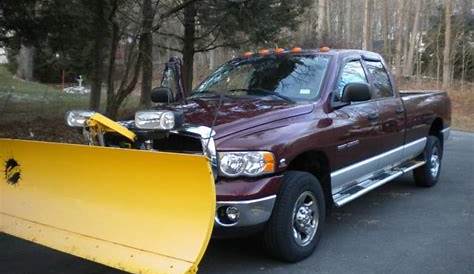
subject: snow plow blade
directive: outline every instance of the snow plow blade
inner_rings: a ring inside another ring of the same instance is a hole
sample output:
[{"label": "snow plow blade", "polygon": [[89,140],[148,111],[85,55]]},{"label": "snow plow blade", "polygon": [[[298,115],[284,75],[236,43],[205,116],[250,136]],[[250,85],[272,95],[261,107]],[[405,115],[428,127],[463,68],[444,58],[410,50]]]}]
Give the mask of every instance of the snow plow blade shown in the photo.
[{"label": "snow plow blade", "polygon": [[90,260],[133,273],[195,273],[208,244],[213,226],[215,210],[215,195],[214,182],[208,159],[203,156],[79,145],[5,139],[0,139],[0,157],[3,171],[0,180],[0,231]]}]

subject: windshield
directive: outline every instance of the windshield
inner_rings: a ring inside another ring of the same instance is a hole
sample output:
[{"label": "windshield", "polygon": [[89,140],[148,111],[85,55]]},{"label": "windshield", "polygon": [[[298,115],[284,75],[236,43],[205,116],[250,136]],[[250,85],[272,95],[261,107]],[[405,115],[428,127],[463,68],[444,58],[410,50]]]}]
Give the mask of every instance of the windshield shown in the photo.
[{"label": "windshield", "polygon": [[214,72],[195,89],[193,96],[205,95],[206,93],[217,94],[222,94],[232,96],[274,96],[285,99],[295,101],[300,101],[313,100],[319,96],[321,85],[328,66],[330,56],[324,55],[303,56],[287,55],[282,56],[272,56],[233,61],[223,65]]}]

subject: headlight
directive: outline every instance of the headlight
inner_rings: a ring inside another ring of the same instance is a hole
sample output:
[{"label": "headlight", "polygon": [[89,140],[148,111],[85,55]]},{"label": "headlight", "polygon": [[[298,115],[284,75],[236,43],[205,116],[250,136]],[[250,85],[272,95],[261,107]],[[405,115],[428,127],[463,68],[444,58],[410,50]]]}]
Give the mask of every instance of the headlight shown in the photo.
[{"label": "headlight", "polygon": [[135,114],[135,124],[138,128],[143,129],[156,129],[169,130],[175,128],[175,114],[171,111],[140,111]]},{"label": "headlight", "polygon": [[275,169],[275,164],[274,155],[270,152],[259,151],[261,152],[219,152],[219,168],[222,175],[230,177],[234,177],[243,175],[246,176],[260,176],[258,175],[273,173]]},{"label": "headlight", "polygon": [[73,127],[84,127],[86,123],[86,122],[92,115],[96,113],[97,112],[92,111],[82,110],[74,110],[66,113],[66,122],[68,126]]}]

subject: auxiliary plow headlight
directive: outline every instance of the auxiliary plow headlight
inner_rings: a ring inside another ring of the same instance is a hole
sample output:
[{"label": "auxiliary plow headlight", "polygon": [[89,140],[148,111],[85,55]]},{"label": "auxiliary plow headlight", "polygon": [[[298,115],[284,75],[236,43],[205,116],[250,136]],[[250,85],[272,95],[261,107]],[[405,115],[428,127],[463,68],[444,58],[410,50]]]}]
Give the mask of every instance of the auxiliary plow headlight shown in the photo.
[{"label": "auxiliary plow headlight", "polygon": [[66,114],[66,122],[68,126],[73,127],[83,127],[86,125],[86,121],[93,115],[97,112],[85,110],[74,110],[72,111],[68,111]]},{"label": "auxiliary plow headlight", "polygon": [[140,111],[135,114],[135,124],[138,128],[143,129],[153,129],[170,130],[174,128],[176,124],[176,119],[175,114],[171,111]]}]

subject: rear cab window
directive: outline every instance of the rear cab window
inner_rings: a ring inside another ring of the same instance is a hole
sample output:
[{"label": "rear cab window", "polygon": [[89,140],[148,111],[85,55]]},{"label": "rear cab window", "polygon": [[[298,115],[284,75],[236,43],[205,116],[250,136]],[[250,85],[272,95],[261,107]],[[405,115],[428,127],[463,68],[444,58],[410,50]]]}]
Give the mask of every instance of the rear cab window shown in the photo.
[{"label": "rear cab window", "polygon": [[378,61],[365,61],[366,66],[368,71],[372,77],[373,86],[372,90],[373,95],[372,95],[374,99],[390,97],[393,97],[393,91],[389,76],[382,62]]}]

